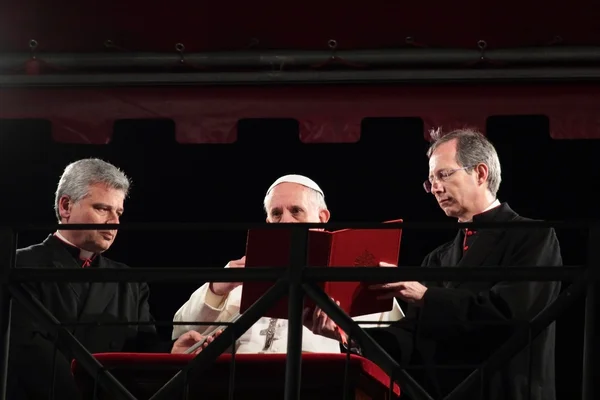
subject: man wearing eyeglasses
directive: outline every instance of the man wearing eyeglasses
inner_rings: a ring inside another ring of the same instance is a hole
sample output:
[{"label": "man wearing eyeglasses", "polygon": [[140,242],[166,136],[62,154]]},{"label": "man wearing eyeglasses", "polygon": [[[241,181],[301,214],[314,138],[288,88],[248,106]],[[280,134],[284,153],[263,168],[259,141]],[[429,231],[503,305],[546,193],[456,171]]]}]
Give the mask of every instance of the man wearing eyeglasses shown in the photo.
[{"label": "man wearing eyeglasses", "polygon": [[[373,290],[381,291],[383,296],[396,297],[408,303],[406,322],[419,322],[415,325],[372,331],[372,336],[401,361],[424,365],[423,372],[419,379],[434,397],[447,395],[472,372],[474,368],[455,368],[461,365],[482,365],[514,332],[516,322],[529,321],[558,297],[561,282],[467,282],[401,282],[373,285]],[[458,130],[438,138],[429,148],[429,178],[424,184],[426,191],[432,194],[445,214],[462,222],[496,222],[527,221],[506,204],[498,201],[497,194],[501,181],[501,169],[497,153],[492,144],[481,134],[472,130]],[[496,229],[461,229],[453,240],[440,246],[425,257],[422,265],[426,267],[473,267],[496,266],[507,267],[562,266],[559,244],[553,229]],[[459,398],[483,398],[489,400],[555,400],[555,373],[554,369],[555,327],[554,322],[532,342],[531,351],[524,350],[492,374],[484,377],[486,386],[476,384],[471,394]],[[434,364],[452,367],[435,370]]]}]

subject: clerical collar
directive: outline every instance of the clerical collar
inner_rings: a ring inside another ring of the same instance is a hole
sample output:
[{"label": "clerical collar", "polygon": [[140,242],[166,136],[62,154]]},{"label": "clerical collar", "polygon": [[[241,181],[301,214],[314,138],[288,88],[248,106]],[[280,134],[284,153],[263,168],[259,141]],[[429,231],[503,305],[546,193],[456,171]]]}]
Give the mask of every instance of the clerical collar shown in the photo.
[{"label": "clerical collar", "polygon": [[80,248],[69,241],[62,235],[57,230],[54,234],[57,238],[67,245],[71,247],[79,250],[79,252],[78,256],[80,260],[90,260],[94,258],[95,254],[95,253]]},{"label": "clerical collar", "polygon": [[501,204],[498,199],[496,199],[485,209],[484,209],[481,213],[474,215],[472,219],[467,221],[459,221],[465,223],[469,222],[473,222],[474,219],[481,219],[481,217],[489,211],[496,208],[500,206]]},{"label": "clerical collar", "polygon": [[[501,209],[499,207],[501,204],[497,199],[489,205],[484,211],[478,214],[474,215],[472,221],[467,222],[479,222],[488,220],[492,220],[497,211]],[[474,242],[477,231],[473,229],[465,228],[461,231],[463,231],[463,253],[467,251],[471,246]]]}]

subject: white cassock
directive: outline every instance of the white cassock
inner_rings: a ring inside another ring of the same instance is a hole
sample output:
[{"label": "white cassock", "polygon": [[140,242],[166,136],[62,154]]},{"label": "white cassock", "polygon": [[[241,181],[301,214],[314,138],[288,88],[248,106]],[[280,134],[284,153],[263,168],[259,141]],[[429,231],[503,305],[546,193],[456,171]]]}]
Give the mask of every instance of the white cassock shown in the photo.
[{"label": "white cassock", "polygon": [[[210,284],[206,283],[194,292],[189,299],[176,313],[174,317],[174,322],[190,321],[209,322],[220,322],[227,321],[239,313],[242,293],[242,286],[237,287],[225,296],[218,296],[208,289]],[[236,341],[236,353],[287,353],[287,343],[288,320],[262,317],[246,332]],[[340,353],[341,349],[338,341],[315,334],[307,328],[303,326],[302,343],[302,351],[317,353]],[[354,321],[381,321],[377,324],[360,325],[362,327],[378,327],[387,326],[386,322],[396,321],[403,318],[404,314],[394,298],[392,310],[386,312],[354,317]],[[175,325],[172,334],[173,340],[189,330],[195,330],[202,334],[215,328],[217,326],[197,325]]]}]

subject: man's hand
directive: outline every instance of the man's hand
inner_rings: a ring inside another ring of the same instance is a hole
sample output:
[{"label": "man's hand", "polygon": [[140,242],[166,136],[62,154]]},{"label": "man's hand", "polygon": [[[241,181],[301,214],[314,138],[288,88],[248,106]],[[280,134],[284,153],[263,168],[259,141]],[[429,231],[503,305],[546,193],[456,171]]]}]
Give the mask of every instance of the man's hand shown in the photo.
[{"label": "man's hand", "polygon": [[[209,289],[215,294],[221,296],[225,296],[238,286],[242,285],[242,282],[211,282],[209,285]],[[240,259],[230,261],[227,265],[231,268],[245,268],[245,262],[246,258],[245,256]]]},{"label": "man's hand", "polygon": [[[180,336],[175,342],[170,353],[175,354],[184,354],[186,350],[198,342],[202,341],[205,337],[196,331],[192,330]],[[207,346],[218,336],[222,333],[222,330],[218,330],[213,336],[208,337],[206,341],[197,349],[191,354],[198,354]]]},{"label": "man's hand", "polygon": [[[323,312],[320,308],[316,307],[311,314],[309,308],[305,308],[303,312],[303,324],[315,334],[339,341],[342,339],[337,328],[337,324]],[[334,300],[337,305],[340,305],[339,301]]]},{"label": "man's hand", "polygon": [[[381,291],[379,292],[383,293],[376,297],[379,299],[385,299],[397,297],[405,301],[419,306],[423,304],[423,297],[428,288],[418,282],[411,281],[409,282],[399,282],[379,284],[370,285],[369,289]],[[381,267],[396,267],[396,265],[383,262],[379,262]]]}]

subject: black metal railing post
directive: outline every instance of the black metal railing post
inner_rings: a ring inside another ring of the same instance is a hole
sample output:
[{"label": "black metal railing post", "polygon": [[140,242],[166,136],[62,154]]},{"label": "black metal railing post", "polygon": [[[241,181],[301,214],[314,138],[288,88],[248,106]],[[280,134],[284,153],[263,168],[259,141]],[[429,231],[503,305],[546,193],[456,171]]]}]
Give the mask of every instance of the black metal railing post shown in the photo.
[{"label": "black metal railing post", "polygon": [[133,395],[107,370],[96,359],[75,337],[71,332],[67,330],[53,314],[36,298],[32,296],[18,284],[10,286],[10,291],[12,296],[29,314],[31,318],[35,319],[38,323],[57,337],[62,346],[69,348],[78,362],[86,372],[97,379],[100,386],[113,396],[111,398],[122,400],[137,400],[137,398]]},{"label": "black metal railing post", "polygon": [[591,278],[590,270],[580,276],[568,287],[549,305],[540,312],[528,323],[524,326],[518,326],[516,332],[490,356],[482,365],[456,386],[454,390],[445,397],[444,400],[459,400],[465,398],[483,378],[487,379],[491,376],[521,351],[544,330],[561,315],[571,308],[576,301],[585,295],[587,283]]},{"label": "black metal railing post", "polygon": [[304,302],[304,292],[302,288],[303,270],[307,264],[308,234],[308,229],[304,227],[296,227],[292,230],[291,239],[289,278],[288,317],[288,336],[285,381],[285,400],[300,400],[301,378],[302,346],[303,323],[302,318]]},{"label": "black metal railing post", "polygon": [[585,308],[584,331],[583,358],[582,383],[582,400],[589,400],[596,399],[600,391],[594,388],[598,383],[599,375],[599,371],[598,367],[599,363],[600,349],[597,336],[600,332],[597,325],[599,320],[596,315],[599,309],[598,304],[600,299],[598,275],[600,267],[600,225],[595,224],[590,227],[588,241],[588,267],[593,278],[589,282],[587,286]]},{"label": "black metal railing post", "polygon": [[279,280],[233,323],[226,328],[223,333],[216,337],[214,341],[197,355],[193,360],[179,371],[152,396],[149,400],[166,400],[176,398],[180,394],[183,389],[183,385],[186,381],[190,382],[194,382],[197,377],[212,365],[215,360],[230,346],[235,346],[235,341],[249,329],[279,300],[284,296],[287,288],[287,282],[284,280]]},{"label": "black metal railing post", "polygon": [[0,230],[0,336],[1,340],[0,357],[0,400],[7,400],[8,371],[10,339],[10,327],[12,299],[9,290],[9,283],[10,271],[13,267],[16,249],[16,234],[10,229],[4,228]]},{"label": "black metal railing post", "polygon": [[[413,400],[434,400],[406,371],[401,369],[399,364],[355,321],[333,302],[321,288],[313,282],[308,282],[303,285],[306,294],[338,325],[349,335],[357,339],[363,349],[368,350],[370,354],[369,358],[387,373],[391,380],[396,377],[399,384],[404,385],[402,388]],[[389,385],[394,385],[392,380]]]}]

